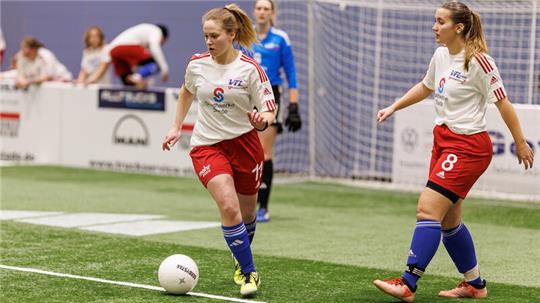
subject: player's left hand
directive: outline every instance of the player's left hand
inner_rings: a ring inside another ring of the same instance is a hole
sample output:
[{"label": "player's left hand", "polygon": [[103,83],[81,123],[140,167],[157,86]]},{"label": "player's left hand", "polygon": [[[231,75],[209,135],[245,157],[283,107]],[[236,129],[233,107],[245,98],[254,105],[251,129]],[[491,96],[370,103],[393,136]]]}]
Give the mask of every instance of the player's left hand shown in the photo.
[{"label": "player's left hand", "polygon": [[250,123],[256,130],[261,131],[265,130],[268,126],[268,122],[260,113],[256,111],[251,111],[253,112],[247,112],[248,120],[249,118]]},{"label": "player's left hand", "polygon": [[516,143],[516,155],[518,159],[519,164],[523,164],[526,170],[533,167],[534,155],[532,150],[525,140],[519,143]]},{"label": "player's left hand", "polygon": [[300,115],[298,109],[298,104],[296,103],[290,103],[288,107],[288,115],[285,121],[285,125],[288,127],[289,131],[295,132],[301,129],[301,124],[302,126]]},{"label": "player's left hand", "polygon": [[167,73],[162,73],[161,76],[161,82],[163,83],[167,82],[169,78],[169,74]]}]

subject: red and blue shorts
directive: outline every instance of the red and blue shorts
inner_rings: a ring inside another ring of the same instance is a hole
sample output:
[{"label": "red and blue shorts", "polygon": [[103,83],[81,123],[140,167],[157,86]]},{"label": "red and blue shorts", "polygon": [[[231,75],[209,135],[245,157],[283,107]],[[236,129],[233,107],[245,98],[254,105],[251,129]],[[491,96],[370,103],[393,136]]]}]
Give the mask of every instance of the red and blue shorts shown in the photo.
[{"label": "red and blue shorts", "polygon": [[434,141],[430,166],[429,178],[426,186],[440,193],[455,203],[460,199],[464,199],[474,184],[482,174],[488,167],[493,153],[491,139],[486,131],[470,135],[457,134],[453,132],[445,125],[439,125],[434,128]]},{"label": "red and blue shorts", "polygon": [[122,76],[133,73],[133,68],[142,62],[149,60],[152,58],[151,54],[143,46],[139,45],[118,45],[110,51],[111,60],[114,67],[115,73],[118,76]]},{"label": "red and blue shorts", "polygon": [[264,157],[263,149],[256,131],[253,130],[233,139],[225,140],[209,146],[198,146],[192,149],[190,153],[195,172],[202,184],[206,187],[209,181],[214,177],[221,174],[228,174],[232,176],[234,181],[236,192],[243,195],[253,195],[257,193],[261,182]]}]

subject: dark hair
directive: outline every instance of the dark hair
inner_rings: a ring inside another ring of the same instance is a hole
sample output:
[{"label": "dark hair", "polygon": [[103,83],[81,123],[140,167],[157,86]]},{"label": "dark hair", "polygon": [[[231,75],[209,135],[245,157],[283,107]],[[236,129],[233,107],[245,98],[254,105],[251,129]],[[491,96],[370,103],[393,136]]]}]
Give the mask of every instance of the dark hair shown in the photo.
[{"label": "dark hair", "polygon": [[23,38],[22,43],[25,46],[32,49],[39,49],[40,47],[44,47],[44,45],[34,37],[30,36],[27,36]]},{"label": "dark hair", "polygon": [[464,25],[463,31],[460,33],[466,42],[465,49],[465,57],[464,68],[468,71],[470,60],[471,62],[472,57],[478,53],[487,53],[488,51],[486,40],[485,40],[479,14],[475,12],[471,11],[466,5],[460,2],[447,2],[442,5],[441,8],[448,9],[451,13],[451,19],[454,24],[458,24],[460,23]]},{"label": "dark hair", "polygon": [[163,37],[164,40],[168,39],[168,29],[166,25],[160,24],[154,24],[159,27],[162,33]]},{"label": "dark hair", "polygon": [[105,43],[105,36],[102,30],[99,26],[90,26],[85,33],[84,38],[85,48],[89,48],[90,46],[89,40],[90,38],[90,33],[92,30],[96,30],[97,31],[100,38],[100,42],[98,46],[101,47],[103,47]]},{"label": "dark hair", "polygon": [[257,37],[250,19],[248,15],[236,4],[229,4],[224,7],[212,9],[205,14],[202,19],[203,24],[209,20],[215,20],[221,22],[222,28],[227,32],[235,32],[235,40],[240,45],[250,50],[253,43],[257,41]]}]

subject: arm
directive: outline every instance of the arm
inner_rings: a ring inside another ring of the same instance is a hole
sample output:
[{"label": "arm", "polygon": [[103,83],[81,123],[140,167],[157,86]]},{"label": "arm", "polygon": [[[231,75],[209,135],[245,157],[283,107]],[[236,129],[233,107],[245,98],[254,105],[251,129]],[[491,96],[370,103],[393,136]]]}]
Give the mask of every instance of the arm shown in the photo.
[{"label": "arm", "polygon": [[173,145],[179,140],[181,135],[182,125],[187,114],[191,106],[193,99],[193,94],[187,90],[183,85],[180,90],[176,108],[176,116],[173,124],[162,143],[162,150],[170,150]]},{"label": "arm", "polygon": [[86,78],[85,84],[90,84],[95,83],[101,79],[106,72],[108,68],[110,63],[108,62],[101,62],[99,68],[98,66],[98,70],[90,77]]},{"label": "arm", "polygon": [[80,72],[76,81],[76,83],[81,84],[83,84],[87,78],[88,75],[86,71],[82,68],[81,68]]},{"label": "arm", "polygon": [[432,90],[425,86],[423,82],[419,82],[414,86],[403,96],[395,102],[390,106],[383,109],[378,112],[377,119],[378,123],[382,122],[388,118],[396,111],[402,109],[419,102],[423,100],[429,96],[432,92]]},{"label": "arm", "polygon": [[516,155],[520,164],[523,162],[525,169],[532,168],[533,164],[534,157],[533,153],[531,149],[527,143],[521,128],[519,120],[513,107],[509,100],[505,97],[497,102],[495,104],[512,135],[516,146]]}]

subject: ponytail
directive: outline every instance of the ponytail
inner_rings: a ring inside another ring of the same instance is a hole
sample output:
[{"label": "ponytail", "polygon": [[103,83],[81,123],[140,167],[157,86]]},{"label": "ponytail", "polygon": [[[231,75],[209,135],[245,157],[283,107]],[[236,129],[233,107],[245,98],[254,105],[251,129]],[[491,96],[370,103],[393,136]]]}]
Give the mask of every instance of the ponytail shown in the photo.
[{"label": "ponytail", "polygon": [[488,51],[487,44],[484,35],[479,15],[475,12],[470,10],[465,4],[455,1],[457,2],[449,2],[445,3],[440,7],[447,9],[451,12],[451,19],[454,24],[463,24],[463,31],[460,33],[465,41],[465,56],[464,67],[466,71],[468,71],[470,62],[475,55],[479,53],[487,53]]},{"label": "ponytail", "polygon": [[468,32],[465,37],[465,43],[466,41],[465,50],[465,58],[464,67],[467,72],[469,68],[469,64],[472,59],[472,57],[478,53],[487,53],[488,49],[486,41],[484,35],[479,15],[475,12],[471,11],[471,15],[472,23],[470,28]]},{"label": "ponytail", "polygon": [[248,49],[251,49],[252,44],[257,41],[257,37],[250,19],[248,15],[236,4],[230,4],[222,8],[215,8],[209,11],[203,16],[202,21],[203,23],[209,20],[216,20],[221,22],[224,29],[228,32],[235,32],[235,40],[241,46]]}]

